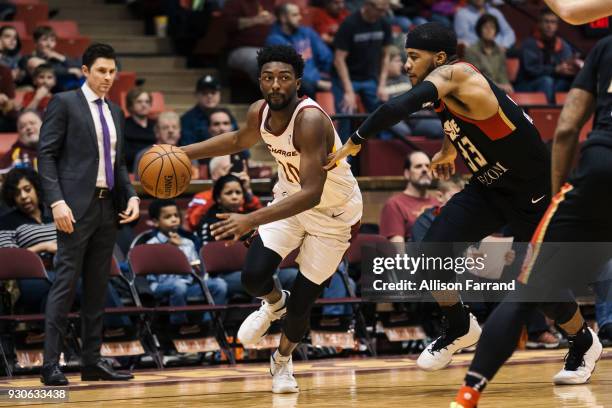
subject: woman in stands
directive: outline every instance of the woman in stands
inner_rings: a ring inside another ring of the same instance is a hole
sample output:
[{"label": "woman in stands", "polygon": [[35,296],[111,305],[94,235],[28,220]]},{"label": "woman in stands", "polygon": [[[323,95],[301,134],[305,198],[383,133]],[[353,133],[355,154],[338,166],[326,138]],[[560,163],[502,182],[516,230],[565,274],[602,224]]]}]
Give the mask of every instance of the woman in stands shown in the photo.
[{"label": "woman in stands", "polygon": [[[2,200],[11,208],[10,212],[0,217],[0,230],[12,232],[14,246],[27,249],[38,254],[41,258],[51,281],[56,277],[53,268],[53,258],[57,250],[57,234],[55,225],[52,218],[43,205],[42,191],[39,176],[32,168],[23,168],[13,168],[7,175],[1,191]],[[18,283],[20,294],[16,306],[26,313],[39,313],[44,312],[46,300],[51,284],[45,281],[36,279],[20,279]],[[118,329],[132,325],[128,317],[122,316],[105,317],[105,325],[107,329]],[[109,282],[108,288],[107,307],[113,307],[122,306],[120,297]]]}]

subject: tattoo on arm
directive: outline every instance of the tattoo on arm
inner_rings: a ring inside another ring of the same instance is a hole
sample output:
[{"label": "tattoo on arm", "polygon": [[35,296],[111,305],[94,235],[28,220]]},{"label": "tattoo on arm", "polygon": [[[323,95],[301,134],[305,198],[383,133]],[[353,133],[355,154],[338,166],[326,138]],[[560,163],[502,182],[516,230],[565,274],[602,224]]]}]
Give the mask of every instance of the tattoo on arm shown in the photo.
[{"label": "tattoo on arm", "polygon": [[434,78],[434,77],[442,79],[446,81],[452,81],[453,71],[453,67],[449,65],[443,65],[433,70],[429,75],[429,77]]}]

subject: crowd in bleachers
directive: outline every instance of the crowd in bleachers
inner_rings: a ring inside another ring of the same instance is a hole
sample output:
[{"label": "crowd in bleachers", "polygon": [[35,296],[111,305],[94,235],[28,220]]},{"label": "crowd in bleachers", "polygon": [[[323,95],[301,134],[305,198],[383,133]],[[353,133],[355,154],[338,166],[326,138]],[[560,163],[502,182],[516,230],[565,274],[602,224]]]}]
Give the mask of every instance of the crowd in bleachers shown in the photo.
[{"label": "crowd in bleachers", "polygon": [[[221,103],[222,84],[241,89],[246,81],[257,84],[256,52],[264,45],[283,44],[294,46],[306,62],[301,92],[318,100],[330,115],[372,112],[385,101],[412,88],[404,69],[403,35],[417,25],[432,20],[455,28],[460,44],[461,58],[477,67],[520,105],[529,105],[529,111],[546,141],[551,139],[562,101],[582,63],[580,54],[558,35],[558,17],[545,9],[534,19],[532,36],[517,40],[515,32],[500,9],[485,0],[345,0],[293,1],[261,0],[171,1],[155,6],[139,0],[129,2],[133,12],[147,19],[162,11],[169,19],[168,34],[179,42],[197,32],[186,53],[196,52],[199,37],[206,39],[221,37],[223,66],[231,72],[223,76],[205,74],[194,85],[194,106],[182,115],[166,109],[162,93],[135,86],[138,73],[120,72],[110,97],[121,104],[126,114],[126,163],[136,180],[139,157],[153,144],[188,145],[239,128],[241,119]],[[0,173],[2,177],[2,214],[0,218],[0,246],[25,248],[41,256],[49,279],[25,279],[3,286],[2,314],[41,313],[53,276],[53,254],[57,250],[54,225],[43,203],[37,173],[37,141],[46,106],[54,93],[79,87],[83,80],[78,57],[91,39],[81,36],[74,22],[48,20],[46,15],[22,19],[14,6],[0,25],[0,133],[0,156]],[[197,193],[188,200],[143,200],[142,221],[123,229],[116,253],[122,273],[131,273],[127,255],[132,246],[165,243],[178,247],[202,277],[210,266],[201,256],[204,247],[213,240],[209,225],[219,220],[219,213],[247,213],[262,207],[267,199],[252,192],[249,168],[250,153],[246,151],[236,155],[192,162],[192,179],[212,179],[213,188]],[[403,174],[407,182],[405,190],[390,197],[381,211],[379,224],[370,228],[392,242],[419,241],[442,205],[464,185],[461,177],[436,185],[429,169],[430,158],[445,133],[432,110],[423,110],[415,117],[408,117],[369,145],[375,164],[362,160],[362,175],[387,175],[374,169],[398,161],[392,172]],[[135,288],[148,307],[166,303],[174,307],[210,300],[191,274],[159,274],[135,278]],[[239,269],[206,276],[205,283],[215,305],[252,303],[241,286]],[[359,275],[354,266],[343,263],[322,296],[328,299],[353,297],[359,290]],[[196,315],[179,312],[171,313],[166,323],[179,335],[198,333],[200,325],[211,324],[211,311]],[[556,347],[560,339],[540,316],[529,329],[529,341],[532,347]],[[134,331],[138,319],[124,315],[109,315],[105,321],[106,339],[123,338]],[[134,298],[122,279],[113,279],[108,288],[108,307],[123,307]],[[597,306],[602,338],[612,341],[612,310],[601,302]],[[326,304],[322,309],[323,320],[350,316],[353,309],[347,304]],[[286,262],[276,275],[283,288],[290,288],[297,271],[295,263]],[[404,150],[377,143],[405,137],[424,150],[406,154]],[[32,342],[40,341],[42,326],[38,323],[17,325]],[[340,136],[346,140],[354,123],[345,117],[336,122]],[[376,152],[391,155],[385,163],[376,160]],[[401,307],[389,313],[401,316],[406,311]]]}]

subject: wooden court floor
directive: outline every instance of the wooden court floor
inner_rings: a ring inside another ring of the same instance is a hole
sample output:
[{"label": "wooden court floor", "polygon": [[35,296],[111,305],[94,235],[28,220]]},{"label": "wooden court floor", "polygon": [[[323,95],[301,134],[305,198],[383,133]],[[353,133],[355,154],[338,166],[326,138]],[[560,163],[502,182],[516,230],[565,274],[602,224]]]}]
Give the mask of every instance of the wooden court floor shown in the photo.
[{"label": "wooden court floor", "polygon": [[[53,404],[42,401],[17,402],[1,397],[0,407],[24,406],[133,407],[225,407],[229,408],[254,407],[290,408],[305,407],[384,407],[447,407],[461,382],[472,353],[456,356],[452,365],[444,371],[429,373],[418,370],[412,359],[402,357],[339,359],[295,363],[296,377],[301,388],[300,394],[275,395],[270,392],[270,378],[267,365],[261,364],[239,365],[235,367],[209,367],[136,372],[135,380],[125,383],[98,382],[88,383],[80,382],[78,376],[70,376],[69,401]],[[550,379],[561,366],[565,350],[517,352],[489,387],[479,407],[484,408],[524,407],[535,408],[597,408],[612,407],[612,349],[607,349],[589,385],[554,387]],[[39,387],[38,378],[23,377],[10,379],[0,379],[0,391],[13,387]]]}]

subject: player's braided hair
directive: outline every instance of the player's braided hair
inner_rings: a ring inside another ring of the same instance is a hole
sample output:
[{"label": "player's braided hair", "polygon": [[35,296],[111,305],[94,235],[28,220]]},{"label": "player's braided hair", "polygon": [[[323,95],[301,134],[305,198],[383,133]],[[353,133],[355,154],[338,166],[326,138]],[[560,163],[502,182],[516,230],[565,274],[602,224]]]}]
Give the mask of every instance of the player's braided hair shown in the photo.
[{"label": "player's braided hair", "polygon": [[293,47],[284,45],[274,45],[265,47],[259,50],[257,56],[257,60],[260,73],[264,64],[271,62],[280,62],[288,64],[292,66],[297,78],[302,78],[304,67],[304,62],[301,56]]}]

